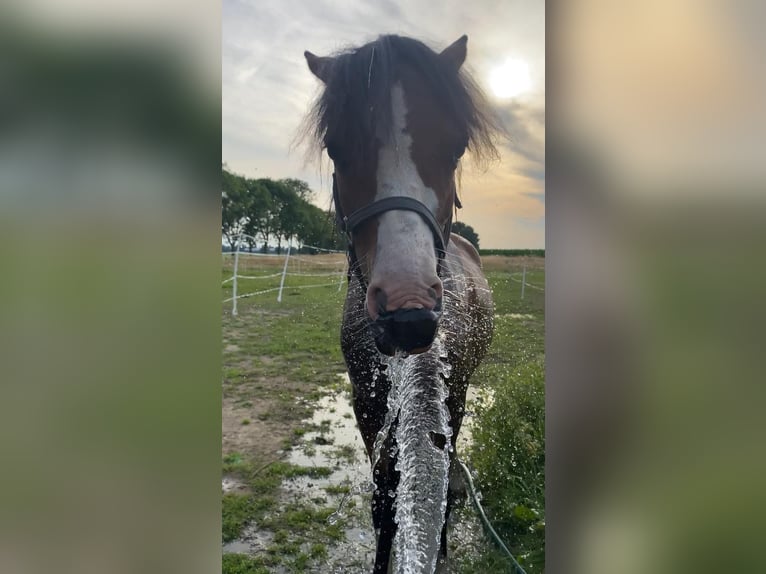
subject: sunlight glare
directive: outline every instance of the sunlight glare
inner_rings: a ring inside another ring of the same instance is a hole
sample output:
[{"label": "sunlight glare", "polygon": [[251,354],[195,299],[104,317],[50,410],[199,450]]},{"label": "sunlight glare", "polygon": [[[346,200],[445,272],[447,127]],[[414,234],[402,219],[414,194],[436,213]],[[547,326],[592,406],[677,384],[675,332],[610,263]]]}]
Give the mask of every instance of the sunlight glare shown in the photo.
[{"label": "sunlight glare", "polygon": [[516,58],[508,58],[504,64],[493,69],[491,73],[489,81],[492,92],[496,97],[506,99],[515,97],[531,89],[531,79],[528,64],[523,60]]}]

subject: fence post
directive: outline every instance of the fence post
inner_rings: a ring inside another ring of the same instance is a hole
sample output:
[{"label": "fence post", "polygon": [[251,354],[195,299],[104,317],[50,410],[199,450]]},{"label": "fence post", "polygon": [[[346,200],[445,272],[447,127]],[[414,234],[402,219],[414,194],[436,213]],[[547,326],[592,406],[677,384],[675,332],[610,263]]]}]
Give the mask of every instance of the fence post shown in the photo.
[{"label": "fence post", "polygon": [[523,269],[521,287],[521,298],[523,301],[524,297],[524,293],[526,280],[526,265],[524,265]]},{"label": "fence post", "polygon": [[232,308],[232,316],[237,316],[237,285],[238,263],[239,251],[240,239],[238,236],[236,245],[234,263],[233,273]]},{"label": "fence post", "polygon": [[290,245],[288,245],[285,261],[278,294],[277,301],[279,303],[281,303],[282,297],[283,288],[289,260],[290,254]]}]

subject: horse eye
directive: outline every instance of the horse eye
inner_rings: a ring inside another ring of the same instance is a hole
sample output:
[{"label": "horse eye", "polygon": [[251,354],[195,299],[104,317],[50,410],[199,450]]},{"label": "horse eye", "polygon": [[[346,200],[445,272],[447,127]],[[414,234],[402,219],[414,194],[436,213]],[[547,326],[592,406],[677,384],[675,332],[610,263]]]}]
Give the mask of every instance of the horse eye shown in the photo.
[{"label": "horse eye", "polygon": [[339,146],[333,142],[329,142],[325,144],[325,148],[329,157],[333,162],[336,170],[340,170],[342,171],[348,168],[348,163],[346,158],[340,146]]}]

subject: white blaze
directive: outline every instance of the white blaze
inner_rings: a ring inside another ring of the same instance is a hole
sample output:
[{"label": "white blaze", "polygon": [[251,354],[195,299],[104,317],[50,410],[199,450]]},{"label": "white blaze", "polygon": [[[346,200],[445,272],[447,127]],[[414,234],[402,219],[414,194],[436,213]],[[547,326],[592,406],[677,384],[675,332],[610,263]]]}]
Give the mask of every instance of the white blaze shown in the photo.
[{"label": "white blaze", "polygon": [[[378,161],[376,201],[393,196],[406,196],[421,201],[434,215],[438,208],[438,199],[434,190],[425,185],[420,176],[411,154],[412,139],[407,130],[407,108],[402,85],[398,82],[392,87],[392,121],[391,138],[379,150]],[[383,213],[379,219],[375,273],[388,273],[393,270],[414,272],[420,270],[435,268],[436,261],[432,231],[419,214],[410,211],[396,210]]]}]

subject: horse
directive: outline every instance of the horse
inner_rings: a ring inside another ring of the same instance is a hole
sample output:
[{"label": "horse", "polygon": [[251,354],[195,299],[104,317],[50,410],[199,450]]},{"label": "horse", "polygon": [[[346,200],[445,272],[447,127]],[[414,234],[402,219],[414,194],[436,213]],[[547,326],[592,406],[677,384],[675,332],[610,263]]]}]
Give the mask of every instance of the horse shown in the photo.
[{"label": "horse", "polygon": [[[385,34],[364,45],[321,57],[307,51],[303,53],[311,72],[322,82],[321,90],[305,121],[304,133],[319,151],[326,150],[333,165],[333,201],[338,224],[348,239],[348,289],[343,312],[340,341],[352,386],[353,408],[372,468],[376,488],[372,498],[372,515],[377,540],[374,573],[386,573],[393,566],[392,549],[397,531],[397,489],[401,475],[396,463],[403,455],[396,443],[396,426],[402,423],[400,414],[388,412],[392,384],[391,357],[417,362],[416,376],[426,394],[443,380],[449,428],[427,432],[431,450],[437,450],[447,463],[446,509],[439,510],[433,555],[420,572],[447,571],[447,522],[456,498],[462,493],[455,447],[463,418],[468,380],[486,353],[493,335],[493,302],[478,252],[467,240],[450,232],[454,210],[461,206],[456,184],[461,158],[467,149],[476,160],[498,157],[494,141],[499,128],[482,93],[462,67],[467,55],[467,36],[463,36],[439,53],[414,38]],[[431,480],[419,470],[414,482]],[[436,366],[447,363],[450,369],[440,373]]]}]

